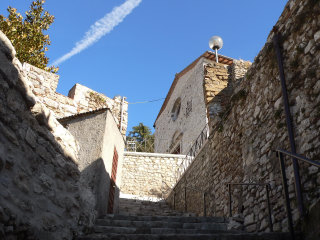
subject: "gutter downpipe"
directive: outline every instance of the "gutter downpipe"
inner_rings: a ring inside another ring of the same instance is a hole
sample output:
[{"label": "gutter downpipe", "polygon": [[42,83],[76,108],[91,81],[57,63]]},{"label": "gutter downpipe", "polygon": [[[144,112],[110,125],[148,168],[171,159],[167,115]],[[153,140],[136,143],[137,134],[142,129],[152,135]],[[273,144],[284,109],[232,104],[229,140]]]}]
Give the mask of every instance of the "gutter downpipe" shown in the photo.
[{"label": "gutter downpipe", "polygon": [[[284,71],[283,64],[283,60],[280,47],[279,42],[281,35],[275,27],[274,27],[273,31],[274,31],[273,43],[276,54],[279,70],[281,84],[283,101],[284,105],[285,112],[286,118],[286,122],[289,138],[291,150],[292,154],[296,154],[296,149],[293,131],[293,129],[290,110],[288,100],[287,88],[286,87]],[[295,181],[295,189],[300,216],[303,217],[304,215],[304,209],[302,196],[301,185],[300,175],[299,170],[299,166],[296,158],[292,157],[292,161],[293,165]]]}]

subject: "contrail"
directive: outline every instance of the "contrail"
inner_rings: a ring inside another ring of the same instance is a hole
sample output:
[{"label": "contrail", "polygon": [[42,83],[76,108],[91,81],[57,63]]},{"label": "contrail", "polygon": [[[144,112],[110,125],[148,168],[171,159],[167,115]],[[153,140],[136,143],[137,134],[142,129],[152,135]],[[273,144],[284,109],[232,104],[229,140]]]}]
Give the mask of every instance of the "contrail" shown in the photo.
[{"label": "contrail", "polygon": [[78,41],[73,49],[69,52],[58,59],[54,61],[52,65],[56,66],[58,65],[87,48],[96,42],[105,35],[111,32],[113,29],[115,27],[123,21],[126,16],[130,14],[133,10],[135,8],[140,4],[142,0],[128,0],[121,5],[116,7],[112,11],[108,13],[102,18],[95,22],[85,34],[82,40]]}]

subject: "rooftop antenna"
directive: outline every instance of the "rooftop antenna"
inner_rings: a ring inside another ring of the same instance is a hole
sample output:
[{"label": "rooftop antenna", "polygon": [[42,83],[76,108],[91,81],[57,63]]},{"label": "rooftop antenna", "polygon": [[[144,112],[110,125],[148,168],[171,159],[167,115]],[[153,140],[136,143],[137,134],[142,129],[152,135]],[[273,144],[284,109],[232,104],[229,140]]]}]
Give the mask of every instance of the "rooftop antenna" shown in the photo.
[{"label": "rooftop antenna", "polygon": [[217,36],[214,36],[210,38],[209,43],[209,47],[215,51],[216,61],[218,64],[218,50],[220,50],[221,49],[223,45],[223,41],[221,37]]}]

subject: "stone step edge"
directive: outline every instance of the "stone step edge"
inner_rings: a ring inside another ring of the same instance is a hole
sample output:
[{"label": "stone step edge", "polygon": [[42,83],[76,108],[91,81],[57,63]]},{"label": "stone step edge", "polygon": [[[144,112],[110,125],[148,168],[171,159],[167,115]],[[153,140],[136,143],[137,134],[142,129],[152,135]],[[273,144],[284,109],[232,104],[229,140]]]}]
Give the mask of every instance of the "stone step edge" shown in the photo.
[{"label": "stone step edge", "polygon": [[169,218],[172,216],[164,216],[166,217],[170,217],[167,219],[146,219],[148,218],[142,219],[135,219],[137,218],[131,219],[114,219],[106,218],[100,219],[102,218],[96,219],[96,222],[100,222],[104,220],[117,221],[127,221],[128,223],[133,222],[154,222],[171,223],[210,223],[223,224],[227,224],[230,222],[226,219],[183,219],[185,220],[181,219]]},{"label": "stone step edge", "polygon": [[122,230],[120,229],[127,230],[135,230],[148,229],[152,230],[153,229],[160,230],[158,229],[169,230],[203,230],[208,231],[206,230],[213,231],[229,231],[230,233],[234,232],[233,233],[241,232],[239,231],[231,230],[227,230],[227,228],[226,224],[220,224],[215,227],[220,228],[224,228],[222,229],[207,229],[195,228],[191,228],[185,227],[187,228],[181,227],[171,227],[173,228],[165,227],[132,227],[114,226],[106,226],[100,225],[92,227],[95,229],[109,229]]},{"label": "stone step edge", "polygon": [[[110,219],[97,219],[95,225],[93,226],[99,226],[120,227],[124,227],[118,225],[128,225],[128,227],[132,226],[132,225],[145,223],[146,227],[153,228],[162,228],[164,227],[160,225],[168,225],[168,226],[172,225],[171,229],[172,228],[181,228],[179,227],[173,227],[176,225],[181,225],[182,230],[183,229],[198,229],[196,225],[204,226],[208,225],[212,226],[215,225],[220,226],[224,225],[226,226],[229,224],[225,222],[188,222],[168,221],[141,221],[121,220],[110,220],[112,223],[105,223],[102,221],[110,221],[108,220]],[[159,224],[160,227],[153,226],[151,227],[147,225],[151,222],[152,222],[155,224]]]},{"label": "stone step edge", "polygon": [[110,233],[106,234],[100,233],[96,233],[90,234],[86,236],[79,236],[78,238],[79,240],[83,239],[89,239],[93,237],[105,238],[106,237],[136,237],[134,236],[140,237],[138,236],[145,237],[150,237],[150,238],[159,236],[164,237],[194,237],[194,236],[201,237],[242,237],[241,239],[245,239],[244,237],[268,237],[268,238],[281,236],[285,237],[289,239],[290,235],[288,232],[284,232],[262,233],[248,233],[244,232],[240,233],[231,233],[227,232],[225,233],[203,234],[196,234],[198,233],[192,234],[124,234]]},{"label": "stone step edge", "polygon": [[[176,216],[170,216],[152,215],[139,215],[141,216],[134,215],[116,214],[107,214],[97,219],[111,219],[120,220],[114,218],[127,218],[125,217],[132,218],[166,218],[170,219],[175,218],[181,218],[198,219],[209,220],[220,219],[224,219],[224,221],[227,221],[229,219],[226,217],[209,217],[211,216],[206,217],[202,216],[187,216],[188,214]],[[153,219],[151,220],[146,220],[149,221],[153,221]]]}]

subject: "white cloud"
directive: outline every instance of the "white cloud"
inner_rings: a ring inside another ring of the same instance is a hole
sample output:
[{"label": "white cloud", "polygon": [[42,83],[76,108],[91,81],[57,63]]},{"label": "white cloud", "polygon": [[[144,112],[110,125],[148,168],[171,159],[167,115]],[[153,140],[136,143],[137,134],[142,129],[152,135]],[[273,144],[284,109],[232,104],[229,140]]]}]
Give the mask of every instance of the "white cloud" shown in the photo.
[{"label": "white cloud", "polygon": [[143,0],[128,0],[121,5],[116,7],[109,13],[108,13],[102,18],[95,22],[85,34],[82,40],[78,41],[73,49],[69,52],[58,59],[54,61],[52,65],[57,66],[63,62],[87,48],[96,42],[105,35],[111,32],[113,29],[115,27],[123,21],[125,17],[131,13],[141,2]]}]

